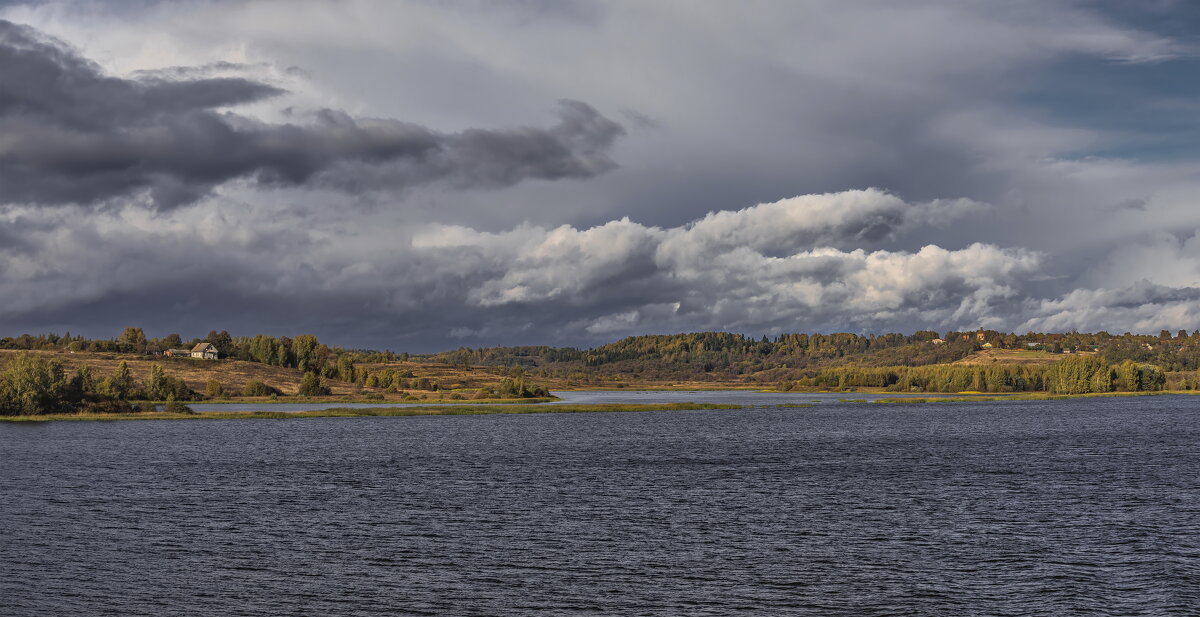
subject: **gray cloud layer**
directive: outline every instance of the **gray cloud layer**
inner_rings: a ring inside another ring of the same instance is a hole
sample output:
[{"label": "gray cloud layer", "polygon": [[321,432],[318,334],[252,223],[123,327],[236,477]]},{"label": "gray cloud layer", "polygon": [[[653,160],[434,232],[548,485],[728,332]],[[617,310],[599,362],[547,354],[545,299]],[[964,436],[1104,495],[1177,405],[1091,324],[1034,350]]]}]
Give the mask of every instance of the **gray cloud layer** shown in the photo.
[{"label": "gray cloud layer", "polygon": [[[1149,10],[1170,22],[1189,6],[1170,2],[1112,12],[1105,3],[1035,0],[996,3],[800,0],[723,3],[608,1],[463,5],[399,0],[138,3],[137,11],[77,0],[41,0],[0,9],[0,16],[39,28],[0,23],[0,319],[11,329],[68,329],[106,335],[134,322],[153,331],[315,332],[337,343],[415,349],[494,343],[591,343],[629,334],[718,328],[748,332],[946,328],[1172,330],[1200,324],[1200,161],[1188,150],[1158,151],[1164,127],[1194,127],[1195,41],[1117,15]],[[462,126],[536,127],[546,100],[581,99],[629,119],[628,132],[583,103],[564,101],[552,127],[461,131]]]},{"label": "gray cloud layer", "polygon": [[230,204],[215,213],[191,209],[163,216],[129,211],[103,214],[82,225],[61,212],[32,209],[9,213],[6,225],[22,227],[29,242],[0,255],[0,318],[12,323],[68,316],[84,307],[128,321],[169,329],[180,320],[195,320],[211,328],[231,320],[262,329],[283,322],[292,330],[316,329],[340,337],[368,337],[377,344],[441,348],[463,340],[593,342],[640,332],[713,329],[758,332],[990,327],[1055,328],[1125,322],[1144,329],[1173,322],[1182,306],[1195,306],[1198,290],[1078,290],[1058,299],[1030,300],[1029,280],[1041,272],[1044,257],[1029,250],[974,243],[953,250],[930,244],[915,251],[845,249],[861,242],[862,230],[884,235],[902,234],[932,217],[948,222],[977,212],[985,206],[966,201],[910,203],[877,189],[791,198],[734,211],[716,212],[682,227],[657,228],[622,219],[591,228],[523,226],[501,232],[485,232],[462,226],[420,225],[406,230],[301,231]]},{"label": "gray cloud layer", "polygon": [[385,188],[397,190],[439,181],[457,188],[499,188],[530,179],[552,180],[591,177],[616,167],[606,152],[624,129],[582,101],[560,101],[559,123],[547,129],[527,128],[500,130],[471,129],[447,134],[418,125],[389,119],[356,118],[342,112],[322,109],[307,124],[269,124],[220,109],[280,95],[280,88],[240,78],[130,80],[105,76],[99,67],[63,44],[27,27],[0,20],[0,204],[91,204],[136,196],[161,209],[192,203],[215,187],[236,178],[248,178],[262,185],[327,187],[355,193]]}]

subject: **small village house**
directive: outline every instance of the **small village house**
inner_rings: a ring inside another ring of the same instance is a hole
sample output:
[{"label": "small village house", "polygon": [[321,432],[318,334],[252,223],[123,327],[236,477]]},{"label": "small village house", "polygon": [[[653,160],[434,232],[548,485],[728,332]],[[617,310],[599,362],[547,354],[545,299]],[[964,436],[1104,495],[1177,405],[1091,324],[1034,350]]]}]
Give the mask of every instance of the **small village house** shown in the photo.
[{"label": "small village house", "polygon": [[190,356],[194,358],[207,359],[218,359],[218,350],[212,343],[204,342],[196,345],[190,352]]},{"label": "small village house", "polygon": [[186,357],[202,359],[218,359],[219,355],[218,349],[212,343],[204,342],[198,344],[191,349],[169,349],[162,352],[162,356],[173,357]]}]

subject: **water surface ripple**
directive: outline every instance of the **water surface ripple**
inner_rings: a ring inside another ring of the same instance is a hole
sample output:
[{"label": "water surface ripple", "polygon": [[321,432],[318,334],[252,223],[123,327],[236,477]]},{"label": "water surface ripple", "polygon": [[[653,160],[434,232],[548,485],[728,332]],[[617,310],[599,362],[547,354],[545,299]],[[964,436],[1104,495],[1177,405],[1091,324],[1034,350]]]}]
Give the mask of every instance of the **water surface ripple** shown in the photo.
[{"label": "water surface ripple", "polygon": [[0,614],[5,615],[1006,615],[1200,615],[1200,398],[1172,397],[984,404],[880,405],[827,401],[811,408],[680,412],[203,421],[73,422],[0,426]]}]

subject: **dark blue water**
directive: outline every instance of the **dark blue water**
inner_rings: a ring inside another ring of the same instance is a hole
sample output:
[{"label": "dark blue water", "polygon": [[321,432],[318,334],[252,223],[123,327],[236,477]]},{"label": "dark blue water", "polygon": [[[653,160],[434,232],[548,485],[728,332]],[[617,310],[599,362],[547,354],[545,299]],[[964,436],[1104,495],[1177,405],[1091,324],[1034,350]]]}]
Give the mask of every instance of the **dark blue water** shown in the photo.
[{"label": "dark blue water", "polygon": [[883,406],[829,402],[807,409],[631,413],[208,421],[79,422],[0,426],[0,615],[25,615],[1200,615],[1200,398],[1152,397],[1084,401]]}]

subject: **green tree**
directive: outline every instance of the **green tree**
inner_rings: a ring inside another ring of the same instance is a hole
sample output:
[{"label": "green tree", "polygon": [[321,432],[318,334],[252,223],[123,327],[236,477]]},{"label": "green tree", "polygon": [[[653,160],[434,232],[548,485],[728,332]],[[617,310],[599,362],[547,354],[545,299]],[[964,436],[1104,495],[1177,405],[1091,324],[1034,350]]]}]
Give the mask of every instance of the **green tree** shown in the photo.
[{"label": "green tree", "polygon": [[291,341],[291,354],[294,359],[296,368],[305,371],[318,371],[321,367],[319,363],[319,342],[316,336],[312,335],[300,335]]},{"label": "green tree", "polygon": [[58,361],[26,353],[22,353],[15,356],[0,374],[0,415],[32,415],[70,412],[71,405],[68,397],[70,386],[64,375],[62,364]]},{"label": "green tree", "polygon": [[227,331],[223,330],[219,332],[214,331],[210,331],[206,337],[205,341],[210,343],[216,347],[219,353],[228,354],[233,348],[233,343],[231,335]]},{"label": "green tree", "polygon": [[164,410],[168,413],[180,413],[189,414],[194,413],[192,409],[185,404],[176,399],[174,395],[170,394],[166,399]]},{"label": "green tree", "polygon": [[305,372],[300,382],[298,393],[301,396],[321,396],[330,394],[330,389],[323,384],[321,378],[314,373],[310,372]]},{"label": "green tree", "polygon": [[104,380],[101,389],[107,395],[118,400],[127,400],[135,393],[135,384],[126,361],[122,360],[112,375]]},{"label": "green tree", "polygon": [[143,352],[146,347],[146,339],[142,328],[128,327],[124,329],[118,340],[118,344],[125,352]]},{"label": "green tree", "polygon": [[151,400],[165,400],[170,392],[167,386],[167,382],[165,374],[161,366],[157,364],[152,364],[148,377],[145,382],[145,389],[146,397]]},{"label": "green tree", "polygon": [[78,368],[72,380],[73,387],[79,393],[80,397],[98,393],[99,386],[89,366],[86,363]]},{"label": "green tree", "polygon": [[[1076,394],[1109,390],[1094,390],[1104,383],[1108,383],[1111,389],[1111,369],[1103,360],[1098,357],[1090,355],[1074,355],[1053,365],[1052,390],[1057,393]],[[1103,373],[1109,377],[1103,377],[1096,373]]]},{"label": "green tree", "polygon": [[347,383],[356,381],[355,376],[355,366],[352,358],[347,354],[342,354],[337,361],[337,377],[339,381],[347,382]]},{"label": "green tree", "polygon": [[1137,364],[1129,360],[1125,360],[1113,368],[1114,376],[1114,386],[1115,390],[1128,392],[1139,391],[1143,389],[1140,380],[1141,374],[1138,369]]},{"label": "green tree", "polygon": [[245,383],[241,392],[242,396],[269,396],[278,392],[276,389],[258,380],[252,380]]}]

